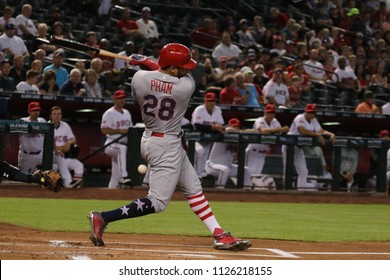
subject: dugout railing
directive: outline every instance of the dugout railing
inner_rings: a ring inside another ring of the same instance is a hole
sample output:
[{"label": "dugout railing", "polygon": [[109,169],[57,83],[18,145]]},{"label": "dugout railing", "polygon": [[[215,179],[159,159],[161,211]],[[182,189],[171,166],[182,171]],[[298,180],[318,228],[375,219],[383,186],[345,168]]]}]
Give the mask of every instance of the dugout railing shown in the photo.
[{"label": "dugout railing", "polygon": [[[194,163],[195,151],[195,142],[199,141],[210,142],[223,142],[239,144],[238,155],[238,163],[237,184],[238,188],[243,188],[245,153],[246,146],[250,143],[257,143],[273,145],[287,145],[286,163],[283,188],[285,190],[292,190],[295,170],[294,165],[294,145],[305,147],[322,146],[317,138],[308,137],[293,135],[275,135],[255,133],[235,132],[228,132],[224,134],[210,133],[204,133],[196,131],[185,131],[184,138],[188,144],[188,155],[191,162]],[[329,147],[333,149],[332,172],[332,178],[331,191],[339,191],[341,154],[341,149],[350,147],[356,149],[363,148],[374,149],[378,150],[378,162],[376,173],[377,178],[376,183],[376,192],[383,193],[386,191],[387,150],[389,149],[389,141],[384,139],[359,137],[336,137],[336,142],[333,144],[329,139],[325,137],[326,141],[325,146]],[[130,153],[128,153],[128,171],[134,183],[140,184],[140,177],[137,171],[137,167],[140,163],[144,163],[141,158],[139,150],[140,143],[140,139],[144,130],[143,128],[133,128],[129,130],[130,139]]]},{"label": "dugout railing", "polygon": [[10,134],[44,134],[44,140],[42,150],[42,168],[46,170],[52,169],[53,161],[54,137],[54,126],[52,123],[34,122],[30,122],[7,120],[0,120],[0,147],[2,147],[0,154],[0,160],[4,160],[4,152],[6,152],[9,145],[14,145],[17,143],[10,143],[11,138],[6,137]]}]

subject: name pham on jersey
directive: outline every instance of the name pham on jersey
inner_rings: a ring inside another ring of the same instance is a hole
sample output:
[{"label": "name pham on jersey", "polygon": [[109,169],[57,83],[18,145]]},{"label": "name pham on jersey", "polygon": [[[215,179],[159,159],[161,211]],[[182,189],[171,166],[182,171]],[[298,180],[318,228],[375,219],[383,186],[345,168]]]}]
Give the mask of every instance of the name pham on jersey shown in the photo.
[{"label": "name pham on jersey", "polygon": [[152,79],[151,82],[151,91],[162,92],[168,94],[172,94],[172,91],[173,85],[174,84],[165,82]]}]

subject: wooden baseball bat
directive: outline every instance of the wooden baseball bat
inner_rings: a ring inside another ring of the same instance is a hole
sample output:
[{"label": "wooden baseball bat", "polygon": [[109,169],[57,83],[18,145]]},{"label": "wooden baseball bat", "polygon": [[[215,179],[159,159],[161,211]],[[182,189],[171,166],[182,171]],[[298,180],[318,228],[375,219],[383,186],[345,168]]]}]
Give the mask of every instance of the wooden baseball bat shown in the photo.
[{"label": "wooden baseball bat", "polygon": [[59,39],[52,36],[50,42],[50,43],[63,48],[80,52],[90,54],[96,55],[100,55],[108,57],[116,58],[128,61],[132,61],[133,60],[129,57],[120,55],[109,51],[94,47],[83,44],[79,42],[67,39]]}]

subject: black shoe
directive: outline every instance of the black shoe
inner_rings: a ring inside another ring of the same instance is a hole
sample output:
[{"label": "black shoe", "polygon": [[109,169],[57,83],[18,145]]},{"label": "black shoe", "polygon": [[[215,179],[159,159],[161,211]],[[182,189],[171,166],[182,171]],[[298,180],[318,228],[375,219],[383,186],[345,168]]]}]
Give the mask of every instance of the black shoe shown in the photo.
[{"label": "black shoe", "polygon": [[119,180],[119,185],[122,186],[126,186],[131,187],[132,185],[132,181],[131,179],[127,177],[124,177]]},{"label": "black shoe", "polygon": [[82,180],[73,180],[70,184],[70,188],[81,188],[82,182]]}]

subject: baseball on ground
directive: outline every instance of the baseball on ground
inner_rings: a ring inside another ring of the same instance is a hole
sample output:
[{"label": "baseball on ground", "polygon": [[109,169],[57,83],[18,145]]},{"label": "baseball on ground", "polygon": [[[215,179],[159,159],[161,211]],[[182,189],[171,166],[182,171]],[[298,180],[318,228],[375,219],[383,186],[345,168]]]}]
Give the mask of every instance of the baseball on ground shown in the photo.
[{"label": "baseball on ground", "polygon": [[138,167],[138,172],[143,175],[144,174],[145,174],[147,170],[147,166],[143,164],[140,164]]}]

